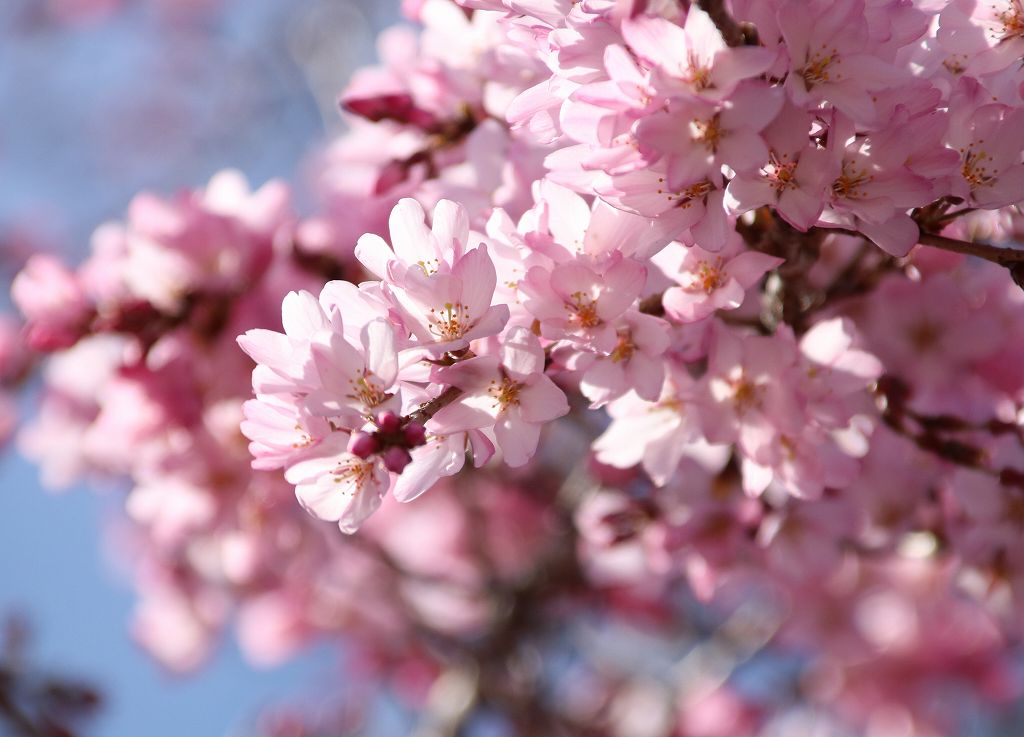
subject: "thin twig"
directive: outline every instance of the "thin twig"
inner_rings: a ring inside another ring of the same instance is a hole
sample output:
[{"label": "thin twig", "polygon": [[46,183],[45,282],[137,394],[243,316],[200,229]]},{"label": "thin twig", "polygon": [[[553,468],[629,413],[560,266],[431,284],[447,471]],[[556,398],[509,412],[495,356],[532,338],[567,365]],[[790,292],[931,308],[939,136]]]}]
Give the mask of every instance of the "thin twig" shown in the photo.
[{"label": "thin twig", "polygon": [[1024,250],[997,247],[985,243],[969,242],[928,233],[922,233],[919,238],[919,243],[952,252],[978,257],[1000,265],[1007,266],[1024,263]]}]

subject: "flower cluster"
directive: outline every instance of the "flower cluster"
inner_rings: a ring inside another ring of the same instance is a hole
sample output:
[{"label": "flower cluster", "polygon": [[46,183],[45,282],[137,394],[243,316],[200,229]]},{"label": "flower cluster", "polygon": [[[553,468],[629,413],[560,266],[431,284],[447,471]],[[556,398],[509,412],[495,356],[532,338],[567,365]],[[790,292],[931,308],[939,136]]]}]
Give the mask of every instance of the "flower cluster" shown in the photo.
[{"label": "flower cluster", "polygon": [[[962,733],[964,703],[998,709],[1021,695],[1019,632],[1024,579],[1024,252],[1012,246],[1024,236],[1023,8],[1017,0],[928,2],[893,0],[579,0],[408,0],[402,7],[424,30],[389,30],[380,40],[381,66],[359,72],[340,99],[352,128],[318,157],[313,174],[320,209],[308,219],[294,216],[278,183],[251,193],[232,174],[219,175],[206,190],[170,201],[140,195],[123,224],[97,230],[90,259],[75,272],[48,257],[33,258],[12,287],[32,350],[52,353],[40,414],[21,442],[54,481],[88,470],[130,477],[127,512],[141,527],[139,636],[165,660],[183,668],[199,661],[212,632],[238,610],[240,635],[256,658],[275,659],[320,632],[358,634],[365,673],[388,676],[409,701],[425,708],[453,682],[475,690],[466,707],[501,710],[519,734],[687,735],[948,735]],[[621,622],[645,622],[663,635],[647,663],[600,644],[575,647],[568,680],[537,666],[524,651],[563,654],[553,642],[603,640],[565,621],[565,611],[588,614],[622,643]],[[756,657],[800,660],[791,693],[764,696],[729,678]],[[671,648],[700,639],[697,610],[726,622],[685,656]],[[964,695],[953,707],[935,707],[951,689]]]}]

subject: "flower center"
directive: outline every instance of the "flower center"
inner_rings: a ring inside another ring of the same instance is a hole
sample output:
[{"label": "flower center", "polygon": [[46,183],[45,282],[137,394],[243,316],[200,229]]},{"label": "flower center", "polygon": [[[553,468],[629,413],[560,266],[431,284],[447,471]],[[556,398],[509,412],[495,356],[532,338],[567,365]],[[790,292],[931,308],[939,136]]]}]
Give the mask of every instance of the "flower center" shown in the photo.
[{"label": "flower center", "polygon": [[618,334],[618,342],[615,348],[610,355],[612,362],[616,363],[629,361],[635,352],[636,347],[632,340],[631,332],[625,331]]},{"label": "flower center", "polygon": [[761,388],[753,382],[743,376],[732,382],[733,394],[733,402],[738,412],[743,413],[753,408],[759,407],[761,403]]},{"label": "flower center", "polygon": [[[677,207],[684,209],[689,208],[693,201],[704,197],[716,188],[709,180],[704,180],[676,192],[668,191],[664,189],[660,188],[656,190],[657,194],[665,195],[670,202],[675,202]],[[664,178],[660,176],[658,182],[664,184]]]},{"label": "flower center", "polygon": [[931,321],[923,320],[911,326],[907,332],[907,335],[916,351],[921,353],[926,352],[934,348],[939,342],[942,335],[942,328]]},{"label": "flower center", "polygon": [[844,161],[842,167],[842,173],[833,183],[831,188],[834,197],[838,199],[856,199],[866,197],[861,187],[865,184],[872,181],[873,177],[867,173],[867,169],[863,168],[859,169],[852,163]]},{"label": "flower center", "polygon": [[454,340],[462,337],[470,327],[469,310],[460,303],[447,303],[439,310],[431,309],[428,318],[431,324],[430,331],[443,340]]},{"label": "flower center", "polygon": [[991,185],[995,178],[984,162],[992,160],[985,150],[977,151],[970,147],[963,152],[963,160],[961,168],[961,174],[968,183],[972,190],[978,187]]},{"label": "flower center", "polygon": [[691,291],[702,291],[709,295],[725,284],[726,278],[722,270],[723,261],[722,257],[717,257],[714,263],[705,260],[701,260],[692,274],[692,281],[686,290]]},{"label": "flower center", "polygon": [[694,140],[703,145],[710,151],[715,152],[723,136],[723,132],[720,125],[720,116],[717,114],[707,120],[693,119],[690,124],[691,133]]},{"label": "flower center", "polygon": [[300,424],[296,424],[294,428],[298,435],[298,440],[290,445],[294,449],[298,449],[307,447],[312,444],[313,441],[311,436],[306,432]]},{"label": "flower center", "polygon": [[[800,72],[808,90],[819,84],[833,81],[829,69],[837,58],[837,50],[833,49],[826,51],[824,46],[821,51],[809,57],[804,67]],[[834,79],[839,80],[839,74]]]},{"label": "flower center", "polygon": [[360,491],[373,472],[373,463],[353,457],[340,461],[338,465],[331,473],[334,484],[351,483],[350,488],[341,490],[343,494],[350,495]]},{"label": "flower center", "polygon": [[571,314],[570,321],[576,323],[580,328],[587,329],[596,327],[601,323],[601,319],[598,314],[595,300],[592,300],[589,296],[582,292],[576,292],[571,295],[572,303],[565,305]]},{"label": "flower center", "polygon": [[519,393],[523,385],[507,377],[503,377],[500,384],[496,381],[492,381],[488,389],[488,394],[494,398],[496,402],[495,406],[503,410],[512,405],[519,406]]},{"label": "flower center", "polygon": [[688,72],[686,75],[686,79],[691,86],[697,91],[705,90],[711,87],[711,67],[703,63],[694,51],[688,52]]},{"label": "flower center", "polygon": [[962,74],[966,68],[966,56],[956,54],[948,57],[941,63],[949,73],[955,76]]},{"label": "flower center", "polygon": [[789,160],[789,154],[778,155],[772,151],[768,162],[761,170],[762,174],[768,179],[769,183],[777,193],[790,189],[796,188],[798,184],[795,177],[795,170],[798,163],[794,160]]},{"label": "flower center", "polygon": [[430,276],[438,272],[439,266],[439,259],[432,259],[427,261],[417,261],[415,264],[419,266],[426,276]]},{"label": "flower center", "polygon": [[1003,42],[1011,40],[1015,38],[1024,38],[1024,14],[1018,2],[1014,1],[1008,4],[1010,9],[996,13],[996,18],[1000,25],[999,29],[995,31],[995,35],[998,42]]},{"label": "flower center", "polygon": [[364,375],[354,380],[350,380],[351,394],[346,398],[358,400],[366,408],[371,409],[383,404],[390,396],[364,373]]}]

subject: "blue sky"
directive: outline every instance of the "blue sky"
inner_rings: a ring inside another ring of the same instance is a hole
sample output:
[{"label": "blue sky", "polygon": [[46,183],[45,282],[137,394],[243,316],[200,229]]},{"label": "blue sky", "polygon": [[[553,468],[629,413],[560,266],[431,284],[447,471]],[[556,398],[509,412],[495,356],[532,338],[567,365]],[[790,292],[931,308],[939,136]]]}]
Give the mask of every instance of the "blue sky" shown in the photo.
[{"label": "blue sky", "polygon": [[244,734],[244,726],[262,707],[297,697],[326,678],[336,679],[333,650],[326,648],[314,649],[282,667],[263,671],[250,669],[229,637],[208,666],[192,677],[175,677],[163,671],[129,639],[127,626],[134,599],[128,583],[114,571],[97,536],[105,518],[116,513],[118,494],[112,491],[103,496],[80,487],[58,495],[40,491],[33,466],[10,455],[0,465],[0,611],[26,613],[34,630],[32,653],[38,665],[83,678],[98,685],[108,701],[94,732],[99,735],[173,737],[185,735],[227,735],[234,730]]}]

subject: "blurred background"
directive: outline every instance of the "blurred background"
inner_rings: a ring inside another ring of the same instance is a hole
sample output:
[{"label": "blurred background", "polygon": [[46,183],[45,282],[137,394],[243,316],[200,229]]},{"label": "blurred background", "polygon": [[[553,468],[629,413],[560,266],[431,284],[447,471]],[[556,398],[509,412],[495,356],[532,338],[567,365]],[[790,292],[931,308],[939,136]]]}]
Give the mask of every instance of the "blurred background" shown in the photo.
[{"label": "blurred background", "polygon": [[[296,184],[299,211],[303,211],[302,162],[342,127],[335,100],[353,69],[374,59],[373,38],[397,19],[397,3],[368,0],[3,0],[0,4],[0,252],[4,310],[11,276],[31,251],[48,251],[76,264],[87,251],[89,235],[98,223],[120,217],[132,195],[144,189],[166,194],[205,183],[218,169],[238,167],[255,186],[277,176]],[[0,617],[19,614],[31,625],[31,656],[39,667],[79,677],[100,689],[104,705],[90,734],[163,736],[248,734],[261,708],[336,684],[337,648],[314,650],[278,669],[252,670],[229,640],[209,666],[190,678],[166,674],[131,641],[127,625],[134,598],[114,550],[103,550],[101,540],[115,539],[121,500],[118,490],[73,489],[58,495],[42,490],[35,468],[9,450],[0,459]]]}]

